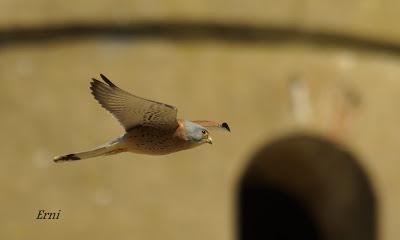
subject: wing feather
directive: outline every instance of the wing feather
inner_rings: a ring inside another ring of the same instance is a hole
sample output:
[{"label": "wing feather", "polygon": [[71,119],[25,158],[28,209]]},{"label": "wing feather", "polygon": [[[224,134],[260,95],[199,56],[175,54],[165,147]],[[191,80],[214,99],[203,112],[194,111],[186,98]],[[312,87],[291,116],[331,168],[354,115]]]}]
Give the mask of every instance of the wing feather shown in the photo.
[{"label": "wing feather", "polygon": [[166,104],[142,98],[131,94],[121,89],[113,83],[106,77],[100,73],[101,78],[105,83],[93,78],[91,84],[90,88],[95,99],[118,120],[127,131],[132,128],[139,125],[146,126],[150,126],[158,128],[168,128],[175,129],[178,127],[177,116],[177,111],[176,107]]},{"label": "wing feather", "polygon": [[225,122],[224,122],[221,124],[216,122],[205,120],[194,120],[196,121],[191,121],[198,124],[208,129],[224,129],[230,132],[231,131],[229,125]]}]

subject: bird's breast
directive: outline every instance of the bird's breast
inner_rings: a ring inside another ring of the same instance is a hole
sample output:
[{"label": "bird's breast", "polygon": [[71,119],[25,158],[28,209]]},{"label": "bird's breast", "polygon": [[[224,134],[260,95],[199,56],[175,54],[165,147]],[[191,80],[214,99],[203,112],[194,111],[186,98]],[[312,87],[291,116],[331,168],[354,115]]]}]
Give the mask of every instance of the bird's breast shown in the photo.
[{"label": "bird's breast", "polygon": [[154,128],[150,127],[138,127],[132,129],[124,135],[124,141],[127,147],[127,150],[135,153],[139,153],[155,155],[160,155],[167,154],[186,149],[193,147],[193,144],[183,139],[175,134],[175,131],[171,130],[167,130]]}]

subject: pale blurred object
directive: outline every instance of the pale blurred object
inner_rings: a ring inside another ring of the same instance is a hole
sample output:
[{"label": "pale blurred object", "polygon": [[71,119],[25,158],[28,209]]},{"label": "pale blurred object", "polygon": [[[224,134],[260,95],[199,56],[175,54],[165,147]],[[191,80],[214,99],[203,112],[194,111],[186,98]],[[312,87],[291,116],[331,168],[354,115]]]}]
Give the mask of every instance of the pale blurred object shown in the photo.
[{"label": "pale blurred object", "polygon": [[308,125],[313,117],[313,112],[310,100],[309,91],[307,84],[306,84],[297,77],[295,77],[290,81],[289,85],[291,100],[291,104],[294,118],[296,123],[301,126]]},{"label": "pale blurred object", "polygon": [[302,80],[298,77],[297,77],[289,81],[290,98],[293,117],[297,125],[303,127],[310,129],[314,128],[319,129],[330,139],[343,142],[357,116],[357,111],[361,104],[361,97],[359,92],[354,88],[347,85],[336,82],[334,84],[324,85],[319,95],[312,100],[310,96],[310,91],[306,81]]}]

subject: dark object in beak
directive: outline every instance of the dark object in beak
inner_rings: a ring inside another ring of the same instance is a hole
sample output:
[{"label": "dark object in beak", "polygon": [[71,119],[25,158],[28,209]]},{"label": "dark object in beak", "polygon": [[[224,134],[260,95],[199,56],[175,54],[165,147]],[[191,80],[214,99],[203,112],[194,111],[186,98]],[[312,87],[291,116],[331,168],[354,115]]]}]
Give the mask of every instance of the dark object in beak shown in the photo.
[{"label": "dark object in beak", "polygon": [[226,122],[225,122],[221,124],[221,127],[224,128],[230,132],[231,132],[230,128]]}]

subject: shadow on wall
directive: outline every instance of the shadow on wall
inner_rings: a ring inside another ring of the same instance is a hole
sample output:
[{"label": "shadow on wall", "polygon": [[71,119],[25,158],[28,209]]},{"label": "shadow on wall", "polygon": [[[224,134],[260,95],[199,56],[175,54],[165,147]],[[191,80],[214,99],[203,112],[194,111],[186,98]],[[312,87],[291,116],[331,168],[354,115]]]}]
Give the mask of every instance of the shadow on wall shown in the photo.
[{"label": "shadow on wall", "polygon": [[245,240],[267,239],[272,240],[297,239],[318,240],[375,240],[377,235],[376,220],[376,207],[375,196],[367,176],[358,162],[350,153],[333,143],[318,137],[299,135],[281,139],[265,146],[252,158],[239,183],[238,196],[238,239]]}]

